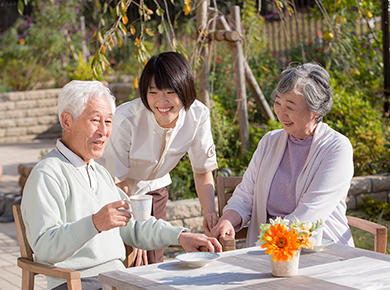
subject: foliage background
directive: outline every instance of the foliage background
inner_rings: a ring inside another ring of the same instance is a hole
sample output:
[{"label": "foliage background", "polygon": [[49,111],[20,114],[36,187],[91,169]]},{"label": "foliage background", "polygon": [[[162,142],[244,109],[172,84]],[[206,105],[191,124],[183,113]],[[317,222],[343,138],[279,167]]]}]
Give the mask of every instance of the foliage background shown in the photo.
[{"label": "foliage background", "polygon": [[[72,79],[90,80],[96,78],[113,83],[123,75],[129,75],[133,86],[143,67],[142,60],[153,54],[169,50],[177,50],[186,55],[193,65],[195,76],[197,80],[197,54],[195,22],[195,1],[147,1],[145,6],[130,5],[126,10],[122,6],[126,1],[37,0],[29,2],[30,10],[9,29],[0,36],[0,91],[23,90],[50,86],[59,87]],[[334,106],[331,112],[323,121],[349,138],[354,148],[355,176],[390,172],[390,133],[389,118],[383,115],[383,85],[382,34],[380,30],[367,27],[363,34],[357,34],[355,28],[357,22],[373,20],[380,16],[380,2],[372,0],[328,0],[316,1],[323,6],[313,5],[309,16],[325,19],[321,42],[303,41],[303,48],[299,44],[283,54],[267,50],[264,28],[267,13],[288,13],[293,11],[292,0],[261,1],[263,9],[258,13],[258,1],[250,0],[235,1],[210,1],[212,6],[216,6],[225,15],[233,4],[238,4],[241,8],[244,36],[244,49],[247,61],[268,101],[282,70],[291,62],[315,61],[327,68],[331,75],[334,92]],[[243,174],[257,144],[266,131],[281,127],[277,122],[266,122],[249,90],[247,103],[250,127],[250,149],[244,156],[240,156],[240,146],[231,51],[226,44],[219,43],[211,47],[210,78],[212,105],[211,111],[212,127],[220,170],[215,174]],[[182,199],[196,196],[188,156],[185,156],[172,173],[173,182],[170,187],[171,199]],[[103,60],[96,74],[90,67],[98,62],[99,56]],[[85,32],[81,28],[81,16],[85,19]],[[135,89],[128,98],[132,99],[138,96]],[[116,24],[118,32],[109,33]],[[188,4],[192,5],[192,11],[188,11]],[[167,18],[171,19],[171,29]],[[120,26],[116,22],[120,18]]]}]

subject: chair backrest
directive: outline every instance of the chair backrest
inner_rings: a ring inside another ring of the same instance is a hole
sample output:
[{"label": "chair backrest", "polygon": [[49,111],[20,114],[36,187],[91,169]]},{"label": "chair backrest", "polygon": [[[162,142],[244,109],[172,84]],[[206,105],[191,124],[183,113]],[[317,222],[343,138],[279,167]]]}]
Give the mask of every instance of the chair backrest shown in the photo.
[{"label": "chair backrest", "polygon": [[242,181],[242,177],[238,176],[231,177],[217,176],[217,186],[218,206],[219,216],[222,216],[222,211],[228,200],[231,198],[233,191],[238,184]]},{"label": "chair backrest", "polygon": [[31,261],[33,261],[33,252],[27,240],[25,227],[22,216],[21,212],[20,205],[16,204],[12,208],[16,227],[18,240],[19,244],[21,257],[27,259]]},{"label": "chair backrest", "polygon": [[[240,176],[228,177],[221,176],[217,176],[217,180],[216,184],[218,201],[218,208],[219,216],[222,216],[223,212],[222,213],[223,209],[227,203],[227,202],[231,197],[236,186],[242,181],[242,177]],[[243,229],[237,232],[236,231],[235,238],[238,239],[245,239],[247,234],[247,227],[244,227]]]}]

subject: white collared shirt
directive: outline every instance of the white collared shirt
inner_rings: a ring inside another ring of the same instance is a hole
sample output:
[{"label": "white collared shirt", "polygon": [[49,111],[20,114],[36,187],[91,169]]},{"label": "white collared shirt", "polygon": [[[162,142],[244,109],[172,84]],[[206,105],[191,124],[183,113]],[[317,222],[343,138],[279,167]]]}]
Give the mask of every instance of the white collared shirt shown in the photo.
[{"label": "white collared shirt", "polygon": [[95,192],[97,187],[97,183],[95,169],[95,164],[93,159],[90,160],[88,164],[76,154],[63,144],[60,139],[57,139],[56,145],[56,149],[78,170],[83,177],[83,178],[89,185],[92,191]]},{"label": "white collared shirt", "polygon": [[158,125],[153,113],[144,106],[140,98],[118,106],[113,122],[112,133],[102,158],[97,161],[105,166],[112,175],[120,180],[127,179],[130,183],[130,194],[144,194],[171,184],[169,172],[174,169],[182,157],[188,152],[194,173],[206,173],[217,168],[215,149],[211,131],[209,111],[207,107],[200,102],[196,100],[187,111],[183,107],[180,111],[178,119],[174,128],[163,128]]}]

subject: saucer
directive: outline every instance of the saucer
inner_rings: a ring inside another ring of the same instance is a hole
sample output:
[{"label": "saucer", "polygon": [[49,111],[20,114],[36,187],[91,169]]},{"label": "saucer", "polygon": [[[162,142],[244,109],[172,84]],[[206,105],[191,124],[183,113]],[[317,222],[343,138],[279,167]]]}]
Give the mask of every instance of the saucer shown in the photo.
[{"label": "saucer", "polygon": [[322,241],[321,245],[314,246],[313,249],[306,248],[302,248],[302,251],[305,252],[318,252],[323,250],[328,246],[335,243],[334,242],[334,241],[330,239],[326,238],[323,238]]},{"label": "saucer", "polygon": [[184,264],[189,267],[195,268],[196,267],[201,267],[213,261],[218,259],[220,256],[219,254],[210,252],[193,252],[189,253],[181,254],[177,256],[176,255],[176,259],[180,261]]}]

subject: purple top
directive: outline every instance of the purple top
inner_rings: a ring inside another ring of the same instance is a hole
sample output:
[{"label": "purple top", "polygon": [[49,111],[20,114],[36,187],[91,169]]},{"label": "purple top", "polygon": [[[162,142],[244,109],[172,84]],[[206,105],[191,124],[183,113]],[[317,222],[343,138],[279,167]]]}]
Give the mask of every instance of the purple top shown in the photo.
[{"label": "purple top", "polygon": [[296,180],[302,169],[308,155],[313,137],[309,136],[303,140],[295,138],[289,135],[287,144],[281,161],[272,181],[267,202],[267,214],[268,218],[274,218],[278,216],[284,217],[284,216],[288,215],[294,211],[297,205],[296,200]]}]

